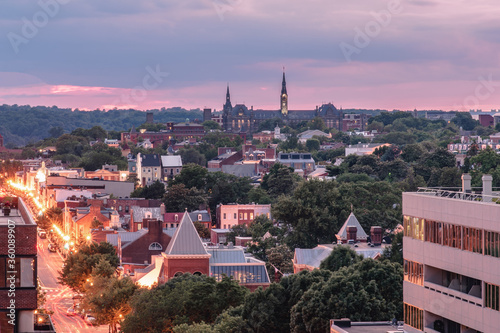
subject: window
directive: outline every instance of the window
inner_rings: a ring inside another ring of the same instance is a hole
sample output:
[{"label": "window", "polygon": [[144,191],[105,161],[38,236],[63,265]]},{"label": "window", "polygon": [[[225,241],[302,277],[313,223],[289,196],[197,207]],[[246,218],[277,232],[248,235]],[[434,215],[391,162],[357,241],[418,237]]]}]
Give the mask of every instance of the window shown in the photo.
[{"label": "window", "polygon": [[119,205],[118,210],[121,211],[122,211],[122,207],[123,206]]},{"label": "window", "polygon": [[141,230],[142,229],[142,225],[140,222],[137,226],[137,230]]},{"label": "window", "polygon": [[248,213],[244,213],[244,220],[247,220],[248,215],[246,214]]},{"label": "window", "polygon": [[174,224],[172,222],[171,227],[172,228],[174,228]]},{"label": "window", "polygon": [[425,220],[425,241],[426,241],[438,244],[442,244],[442,223],[440,222]]},{"label": "window", "polygon": [[[10,279],[8,282],[7,279],[12,276],[14,277],[14,283],[16,287],[26,288],[35,287],[35,283],[36,279],[34,267],[35,265],[35,258],[17,258],[13,259],[5,258],[0,258],[0,288],[4,288],[10,284]],[[15,265],[14,269],[11,268],[10,265]],[[8,274],[6,273],[10,271],[15,273],[14,274],[10,273]]]},{"label": "window", "polygon": [[178,221],[178,214],[175,214],[175,218],[174,216],[175,221]]},{"label": "window", "polygon": [[461,245],[462,241],[461,232],[461,226],[452,225],[452,224],[443,223],[443,245],[460,249],[462,248]]},{"label": "window", "polygon": [[424,223],[424,219],[415,217],[405,216],[404,217],[404,236],[406,236],[419,240],[424,240],[424,229],[423,231]]},{"label": "window", "polygon": [[162,248],[162,245],[157,242],[154,242],[149,245],[149,250],[160,250],[161,252]]},{"label": "window", "polygon": [[404,322],[408,325],[419,330],[423,331],[423,310],[409,304],[405,303],[404,304]]},{"label": "window", "polygon": [[128,213],[129,211],[129,206],[125,206],[125,212]]},{"label": "window", "polygon": [[477,253],[483,253],[482,248],[482,230],[474,228],[467,227],[463,227],[463,240],[464,244],[463,245],[463,249],[469,251]]},{"label": "window", "polygon": [[250,220],[253,220],[254,218],[254,214],[252,213],[250,213]]},{"label": "window", "polygon": [[238,214],[234,213],[234,219],[237,219],[237,215]]},{"label": "window", "polygon": [[404,263],[404,280],[409,282],[423,286],[423,265],[419,263],[411,261],[405,260]]},{"label": "window", "polygon": [[499,257],[500,255],[500,233],[495,232],[485,231],[485,255],[487,255],[495,257]]},{"label": "window", "polygon": [[198,214],[198,221],[202,221],[202,214]]},{"label": "window", "polygon": [[226,219],[226,213],[223,213],[223,219]]},{"label": "window", "polygon": [[242,220],[243,218],[243,213],[239,213],[239,219]]},{"label": "window", "polygon": [[485,295],[485,307],[498,311],[500,311],[500,304],[499,300],[500,296],[500,287],[496,285],[485,283],[486,292]]}]

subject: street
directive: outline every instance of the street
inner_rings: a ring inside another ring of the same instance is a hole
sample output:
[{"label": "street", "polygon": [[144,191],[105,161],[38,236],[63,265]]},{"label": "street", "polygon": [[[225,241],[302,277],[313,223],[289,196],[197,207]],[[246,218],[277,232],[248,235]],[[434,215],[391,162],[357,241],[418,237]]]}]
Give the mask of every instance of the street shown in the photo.
[{"label": "street", "polygon": [[45,308],[49,311],[55,312],[51,316],[57,333],[78,333],[97,332],[101,333],[108,332],[108,326],[104,325],[98,326],[87,325],[79,315],[69,316],[66,313],[67,309],[73,305],[73,298],[74,294],[72,290],[59,284],[57,278],[61,269],[63,261],[62,256],[57,252],[50,252],[47,248],[49,243],[48,239],[42,239],[38,236],[38,273],[41,283],[42,289],[46,294],[46,301]]}]

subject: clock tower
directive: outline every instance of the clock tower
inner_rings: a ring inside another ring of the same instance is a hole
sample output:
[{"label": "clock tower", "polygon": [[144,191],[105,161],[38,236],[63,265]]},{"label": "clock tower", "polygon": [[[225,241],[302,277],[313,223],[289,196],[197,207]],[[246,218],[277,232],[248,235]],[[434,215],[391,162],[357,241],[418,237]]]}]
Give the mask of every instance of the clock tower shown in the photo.
[{"label": "clock tower", "polygon": [[288,114],[288,96],[286,88],[285,72],[283,68],[283,75],[282,88],[280,98],[280,107],[282,116],[287,116]]}]

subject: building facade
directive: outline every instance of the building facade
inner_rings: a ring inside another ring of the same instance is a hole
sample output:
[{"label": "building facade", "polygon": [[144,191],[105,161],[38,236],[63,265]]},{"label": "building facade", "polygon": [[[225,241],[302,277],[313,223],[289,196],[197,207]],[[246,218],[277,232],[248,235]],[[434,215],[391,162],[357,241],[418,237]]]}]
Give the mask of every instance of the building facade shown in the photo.
[{"label": "building facade", "polygon": [[334,128],[342,131],[343,112],[330,103],[325,104],[312,110],[290,110],[288,103],[288,96],[286,84],[285,73],[283,72],[282,88],[280,94],[280,100],[279,109],[275,110],[254,110],[253,106],[249,109],[246,105],[240,104],[232,105],[229,88],[227,85],[226,100],[223,106],[223,129],[228,132],[239,133],[252,133],[257,132],[260,124],[268,120],[279,119],[288,124],[296,124],[305,121],[310,121],[317,117],[321,118],[328,128]]},{"label": "building facade", "polygon": [[221,204],[217,206],[216,216],[217,222],[217,227],[223,229],[230,229],[236,225],[244,225],[248,226],[257,216],[264,215],[271,219],[271,204],[265,204],[261,205],[257,204],[229,204],[225,205]]},{"label": "building facade", "polygon": [[463,184],[461,192],[455,192],[432,189],[422,189],[418,192],[403,194],[404,234],[404,277],[403,286],[405,322],[404,329],[408,332],[456,332],[460,333],[491,332],[500,332],[500,223],[500,205],[495,203],[500,197],[492,195],[491,189],[492,177],[488,175],[483,176],[483,190],[481,194],[472,193],[469,174],[464,174],[462,178]]}]

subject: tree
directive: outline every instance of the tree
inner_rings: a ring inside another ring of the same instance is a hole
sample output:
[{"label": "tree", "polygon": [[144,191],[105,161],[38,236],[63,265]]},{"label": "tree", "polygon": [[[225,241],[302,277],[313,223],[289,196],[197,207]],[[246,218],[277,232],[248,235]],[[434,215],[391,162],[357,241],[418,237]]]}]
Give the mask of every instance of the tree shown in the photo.
[{"label": "tree", "polygon": [[155,182],[148,186],[140,187],[136,189],[131,193],[130,197],[133,197],[149,199],[162,199],[166,192],[164,184],[158,180],[155,181]]},{"label": "tree", "polygon": [[268,173],[263,178],[261,186],[263,189],[267,190],[268,194],[273,198],[275,198],[282,194],[286,194],[291,193],[298,183],[300,179],[300,177],[294,174],[294,169],[279,163],[275,163]]},{"label": "tree", "polygon": [[266,250],[266,254],[268,259],[268,263],[273,266],[269,269],[271,272],[275,272],[274,268],[278,269],[281,273],[281,275],[291,273],[293,273],[293,260],[294,254],[287,245],[282,244],[277,246],[270,248]]},{"label": "tree", "polygon": [[210,120],[206,121],[205,120],[202,124],[204,128],[207,132],[211,130],[221,130],[221,127],[217,122]]},{"label": "tree", "polygon": [[320,269],[325,269],[329,270],[333,272],[337,271],[343,267],[348,267],[357,263],[363,260],[363,256],[358,254],[348,246],[337,245],[333,250],[328,257],[323,260],[320,265]]},{"label": "tree", "polygon": [[[84,244],[79,247],[77,252],[69,254],[65,261],[65,265],[60,275],[59,279],[60,283],[68,286],[72,289],[78,292],[85,292],[85,285],[93,270],[101,260],[106,260],[115,270],[119,263],[119,260],[114,248],[109,242],[101,242],[100,244],[92,243],[88,245]],[[108,272],[103,275],[108,277],[112,275]]]},{"label": "tree", "polygon": [[58,138],[62,135],[64,134],[64,129],[60,126],[53,126],[49,131],[50,136],[54,138]]},{"label": "tree", "polygon": [[469,112],[455,112],[455,117],[451,119],[451,122],[462,128],[464,130],[469,131],[474,129],[479,123],[478,121],[474,120]]},{"label": "tree", "polygon": [[190,211],[199,209],[200,205],[207,204],[207,197],[203,190],[199,190],[193,187],[189,189],[183,184],[176,184],[178,185],[173,185],[168,188],[162,200],[165,205],[167,212],[182,212],[186,209]]},{"label": "tree", "polygon": [[342,268],[334,273],[328,281],[312,285],[303,295],[291,311],[290,332],[323,332],[327,330],[330,318],[349,318],[354,321],[390,320],[395,317],[402,318],[403,310],[402,293],[403,270],[401,265],[387,261],[378,261],[370,259],[365,259],[351,266]]},{"label": "tree", "polygon": [[403,237],[404,233],[402,232],[398,232],[400,233],[392,234],[391,236],[392,240],[391,245],[385,248],[383,253],[383,257],[393,262],[400,263],[398,264],[403,265]]},{"label": "tree", "polygon": [[184,164],[190,164],[190,163],[199,165],[200,166],[205,167],[207,163],[207,161],[204,155],[202,154],[196,149],[192,147],[184,147],[186,148],[181,148],[176,154],[181,156],[181,158]]},{"label": "tree", "polygon": [[182,184],[188,189],[195,188],[201,190],[205,190],[207,184],[208,170],[204,167],[193,163],[189,163],[184,165],[180,173],[171,181],[171,185],[175,185]]},{"label": "tree", "polygon": [[224,276],[219,283],[212,277],[185,274],[170,280],[165,284],[153,288],[149,290],[144,290],[132,297],[131,303],[132,311],[125,319],[122,325],[123,333],[148,332],[170,332],[174,326],[185,324],[204,323],[211,324],[226,309],[240,305],[248,293],[248,289],[242,286],[236,281]]},{"label": "tree", "polygon": [[312,138],[314,139],[308,139],[306,142],[306,148],[309,152],[316,151],[320,149],[320,142],[318,139]]},{"label": "tree", "polygon": [[110,277],[97,276],[92,276],[92,283],[87,285],[83,303],[85,308],[90,310],[99,324],[108,324],[111,332],[118,333],[117,325],[130,313],[131,309],[129,301],[139,287],[128,277],[122,278],[118,278],[114,276]]},{"label": "tree", "polygon": [[251,202],[258,204],[269,204],[271,203],[271,199],[265,190],[263,189],[259,186],[260,187],[252,187],[248,193],[248,201]]}]

